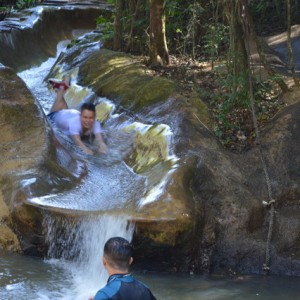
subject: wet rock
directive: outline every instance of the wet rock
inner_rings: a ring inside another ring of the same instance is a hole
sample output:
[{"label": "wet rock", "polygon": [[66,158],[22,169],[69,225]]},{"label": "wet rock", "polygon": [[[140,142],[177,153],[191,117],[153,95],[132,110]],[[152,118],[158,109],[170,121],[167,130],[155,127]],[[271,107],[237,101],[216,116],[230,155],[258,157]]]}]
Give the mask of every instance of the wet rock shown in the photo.
[{"label": "wet rock", "polygon": [[11,13],[10,17],[0,23],[0,62],[5,65],[12,68],[16,71],[21,71],[34,65],[38,65],[50,56],[55,57],[57,45],[61,40],[73,39],[72,31],[76,29],[87,29],[91,30],[96,28],[96,20],[100,13],[107,14],[111,14],[105,5],[94,4],[93,6],[89,5],[82,6],[78,5],[74,6],[70,5],[63,8],[59,7],[36,7],[23,10],[15,14]]},{"label": "wet rock", "polygon": [[16,234],[12,231],[11,226],[12,228],[12,221],[10,213],[7,205],[4,201],[2,192],[0,192],[0,247],[11,251],[20,251],[20,247],[18,239]]},{"label": "wet rock", "polygon": [[12,225],[15,221],[11,214],[15,206],[22,205],[22,199],[19,198],[19,192],[21,189],[21,181],[30,178],[30,176],[34,176],[37,171],[38,165],[42,163],[46,148],[47,143],[47,135],[45,130],[41,112],[34,103],[33,98],[23,82],[16,75],[11,69],[3,67],[0,70],[0,120],[2,131],[0,149],[1,154],[0,161],[0,170],[1,192],[1,204],[3,208],[1,217],[2,227],[6,231],[6,235],[2,235],[1,244],[7,248],[6,244],[9,243],[11,248],[19,249],[17,235],[15,233],[13,238],[8,236],[9,228],[16,228]]},{"label": "wet rock", "polygon": [[[64,162],[59,160],[59,154],[57,150],[65,151],[65,155],[70,156],[57,142],[53,142],[53,134],[40,107],[35,101],[23,81],[8,67],[0,66],[0,122],[2,130],[0,148],[0,196],[1,213],[0,218],[1,235],[0,244],[3,247],[17,250],[21,248],[25,253],[27,248],[35,248],[35,253],[45,253],[40,249],[44,243],[37,243],[32,241],[41,240],[42,232],[41,220],[43,215],[39,209],[27,207],[25,200],[30,196],[48,193],[64,182],[67,189],[67,183],[78,181],[84,172],[78,174],[72,171],[79,170],[77,160],[71,157],[73,168],[69,168]],[[32,184],[33,190],[29,188]]]},{"label": "wet rock", "polygon": [[[118,112],[128,112],[133,118],[149,124],[167,124],[173,133],[169,146],[178,159],[174,170],[167,179],[158,200],[146,203],[132,212],[132,217],[138,226],[134,239],[136,261],[147,269],[164,270],[197,273],[224,272],[228,274],[247,273],[263,273],[262,267],[265,262],[266,245],[269,221],[269,209],[261,204],[263,200],[269,201],[267,182],[257,145],[242,155],[232,153],[222,147],[212,133],[210,120],[206,105],[196,96],[191,99],[181,95],[176,89],[174,82],[168,79],[152,77],[151,72],[133,57],[99,48],[99,43],[90,41],[84,46],[74,44],[65,55],[60,57],[57,64],[53,69],[51,76],[74,70],[78,71],[80,83],[88,86],[100,96],[107,96],[120,106]],[[299,123],[300,103],[294,95],[293,105],[285,108],[262,129],[260,146],[266,163],[276,209],[275,221],[272,241],[270,247],[270,273],[275,274],[300,275],[299,238],[299,221],[300,177],[299,164]],[[3,144],[5,170],[20,174],[26,164],[26,170],[32,169],[29,152],[19,160],[14,160],[16,153],[25,149],[17,143],[22,136],[12,124],[17,124],[21,113],[14,114],[9,104],[16,97],[15,76],[6,70],[7,82],[2,84],[2,90],[11,93],[8,97],[1,98],[3,109],[1,116],[8,129],[13,131],[12,136],[17,138],[13,147]],[[153,181],[160,173],[158,158],[151,164],[146,163],[135,164],[135,159],[144,155],[150,148],[143,139],[139,142],[145,148],[127,157],[127,162],[142,174],[154,169]],[[3,193],[5,203],[18,203],[22,198],[22,194],[15,193],[14,179],[4,181]],[[26,211],[16,210],[22,218],[20,227],[34,229],[27,216],[35,215],[36,211]],[[31,253],[33,244],[36,250],[42,244],[39,233],[24,246]],[[36,149],[31,149],[37,158],[43,145],[48,144],[41,132],[42,136]],[[32,116],[32,106],[28,105],[29,112]],[[34,221],[40,225],[38,216]]]},{"label": "wet rock", "polygon": [[[123,106],[132,108],[143,122],[162,123],[169,125],[174,135],[172,146],[180,160],[176,173],[180,175],[190,157],[196,157],[193,163],[188,164],[194,175],[184,184],[174,176],[169,180],[160,202],[145,206],[149,219],[159,210],[164,216],[168,216],[168,209],[162,209],[168,201],[170,206],[174,205],[172,212],[176,219],[172,226],[148,222],[138,221],[139,234],[136,235],[137,257],[148,266],[155,255],[165,262],[164,267],[169,269],[205,273],[230,270],[243,273],[263,273],[262,267],[265,261],[269,216],[268,208],[263,207],[262,201],[268,198],[267,184],[258,149],[254,147],[244,155],[238,155],[223,149],[211,132],[211,126],[205,105],[198,99],[187,99],[172,89],[158,101],[149,102],[140,106],[135,106],[135,102],[123,101],[122,95],[128,95],[127,86],[117,85],[110,85],[111,92],[107,92],[105,83],[115,76],[114,72],[104,72],[109,60],[101,59],[100,53],[91,55],[99,60],[101,74],[93,73],[92,79],[88,80],[89,59],[79,67],[83,82],[92,86],[100,94],[107,93]],[[267,166],[275,199],[284,199],[288,205],[299,201],[299,167],[295,162],[299,160],[299,117],[299,102],[292,107],[285,109],[263,129],[261,135],[264,158],[267,162]],[[298,235],[287,239],[288,234],[283,228],[298,232],[298,218],[284,218],[290,226],[281,226],[279,232],[275,225],[273,236],[274,240],[270,246],[273,257],[271,261],[271,271],[275,274],[296,274],[295,270],[291,271],[291,259],[297,264]],[[127,67],[123,56],[118,60],[123,62],[119,66],[125,74],[136,74]],[[188,216],[186,226],[182,225],[179,217],[183,210]],[[153,245],[148,256],[143,254],[147,244]],[[173,194],[167,192],[171,185],[177,186],[177,192]],[[146,82],[142,74],[138,85],[139,89]],[[184,208],[176,213],[176,203],[181,203]],[[102,73],[108,74],[103,83],[97,80],[103,79]],[[158,207],[151,213],[151,205]],[[107,52],[102,50],[103,58]],[[278,219],[278,226],[283,220]],[[281,205],[279,200],[276,207]],[[187,193],[187,188],[191,194]],[[180,259],[184,256],[185,260]]]},{"label": "wet rock", "polygon": [[[75,46],[70,49],[68,53],[64,54],[58,61],[53,71],[49,76],[56,77],[63,72],[67,72],[73,69],[79,69],[79,76],[78,80],[80,85],[92,87],[94,92],[100,96],[115,100],[116,104],[120,105],[125,108],[135,111],[144,107],[167,99],[175,91],[175,83],[163,77],[154,77],[149,74],[149,70],[132,56],[104,49],[100,49],[93,44],[88,48],[88,46]],[[86,52],[82,53],[84,48]]]}]

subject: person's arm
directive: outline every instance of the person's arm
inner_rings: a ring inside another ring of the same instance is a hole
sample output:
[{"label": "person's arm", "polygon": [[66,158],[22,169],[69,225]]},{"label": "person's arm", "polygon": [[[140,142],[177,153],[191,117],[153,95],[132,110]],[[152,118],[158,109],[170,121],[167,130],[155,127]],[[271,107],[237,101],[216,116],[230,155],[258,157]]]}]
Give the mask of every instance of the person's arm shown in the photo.
[{"label": "person's arm", "polygon": [[97,148],[97,152],[100,153],[107,153],[108,149],[107,146],[104,141],[102,137],[101,133],[96,133],[95,135],[95,139],[94,143],[96,144]]},{"label": "person's arm", "polygon": [[86,154],[90,154],[92,155],[95,153],[85,145],[82,141],[79,135],[71,135],[71,137],[74,143],[82,149]]},{"label": "person's arm", "polygon": [[94,297],[91,297],[87,300],[106,300],[111,299],[111,297],[105,293],[100,290],[101,291],[98,291]]},{"label": "person's arm", "polygon": [[95,144],[97,148],[96,152],[99,153],[107,153],[108,149],[107,150],[107,145],[105,143],[101,134],[102,130],[99,121],[96,120],[94,124],[93,130],[94,132],[95,137],[94,144]]}]

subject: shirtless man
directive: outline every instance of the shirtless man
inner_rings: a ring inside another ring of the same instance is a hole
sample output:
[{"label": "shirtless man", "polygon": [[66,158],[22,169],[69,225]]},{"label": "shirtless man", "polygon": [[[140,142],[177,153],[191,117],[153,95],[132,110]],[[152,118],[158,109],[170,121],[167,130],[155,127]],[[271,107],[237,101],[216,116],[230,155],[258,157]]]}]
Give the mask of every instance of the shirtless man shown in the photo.
[{"label": "shirtless man", "polygon": [[[91,103],[85,103],[81,106],[81,110],[79,111],[75,109],[69,109],[64,97],[65,93],[69,87],[70,81],[70,77],[65,77],[63,81],[48,80],[56,92],[56,98],[48,116],[49,120],[51,121],[60,129],[73,140],[75,144],[81,148],[86,154],[107,153],[107,147],[102,137],[100,123],[96,119],[96,114],[95,105]],[[95,152],[90,149],[84,142],[96,144],[97,149]]]}]

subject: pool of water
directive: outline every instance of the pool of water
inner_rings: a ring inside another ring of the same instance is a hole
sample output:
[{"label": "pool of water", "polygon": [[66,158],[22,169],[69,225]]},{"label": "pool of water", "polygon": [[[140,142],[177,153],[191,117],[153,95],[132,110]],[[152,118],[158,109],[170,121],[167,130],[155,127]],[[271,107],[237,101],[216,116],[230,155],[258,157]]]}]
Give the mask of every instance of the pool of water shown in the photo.
[{"label": "pool of water", "polygon": [[[134,276],[147,284],[151,289],[158,300],[202,300],[257,299],[299,299],[300,291],[299,278],[275,277],[260,277],[246,276],[236,279],[231,279],[220,277],[189,276],[152,273],[134,273]],[[0,251],[0,300],[28,299],[45,300],[45,299],[86,300],[95,291],[89,290],[89,286],[76,288],[73,281],[71,272],[67,271],[61,260],[44,260]],[[104,284],[99,277],[99,288]]]}]

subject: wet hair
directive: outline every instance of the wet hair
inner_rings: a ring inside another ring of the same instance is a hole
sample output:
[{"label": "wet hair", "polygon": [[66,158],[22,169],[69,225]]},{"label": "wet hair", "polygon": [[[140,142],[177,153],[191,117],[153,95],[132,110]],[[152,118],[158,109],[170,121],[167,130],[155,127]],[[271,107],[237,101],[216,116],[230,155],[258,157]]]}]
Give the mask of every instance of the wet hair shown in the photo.
[{"label": "wet hair", "polygon": [[85,102],[87,103],[83,103],[80,110],[82,112],[83,110],[87,110],[91,111],[96,112],[96,109],[94,104],[93,103],[89,103]]},{"label": "wet hair", "polygon": [[129,268],[130,264],[130,260],[132,256],[132,248],[130,243],[125,239],[121,237],[113,237],[108,240],[105,244],[104,249],[104,255],[108,262],[112,267],[117,268],[122,270],[126,270]]}]

